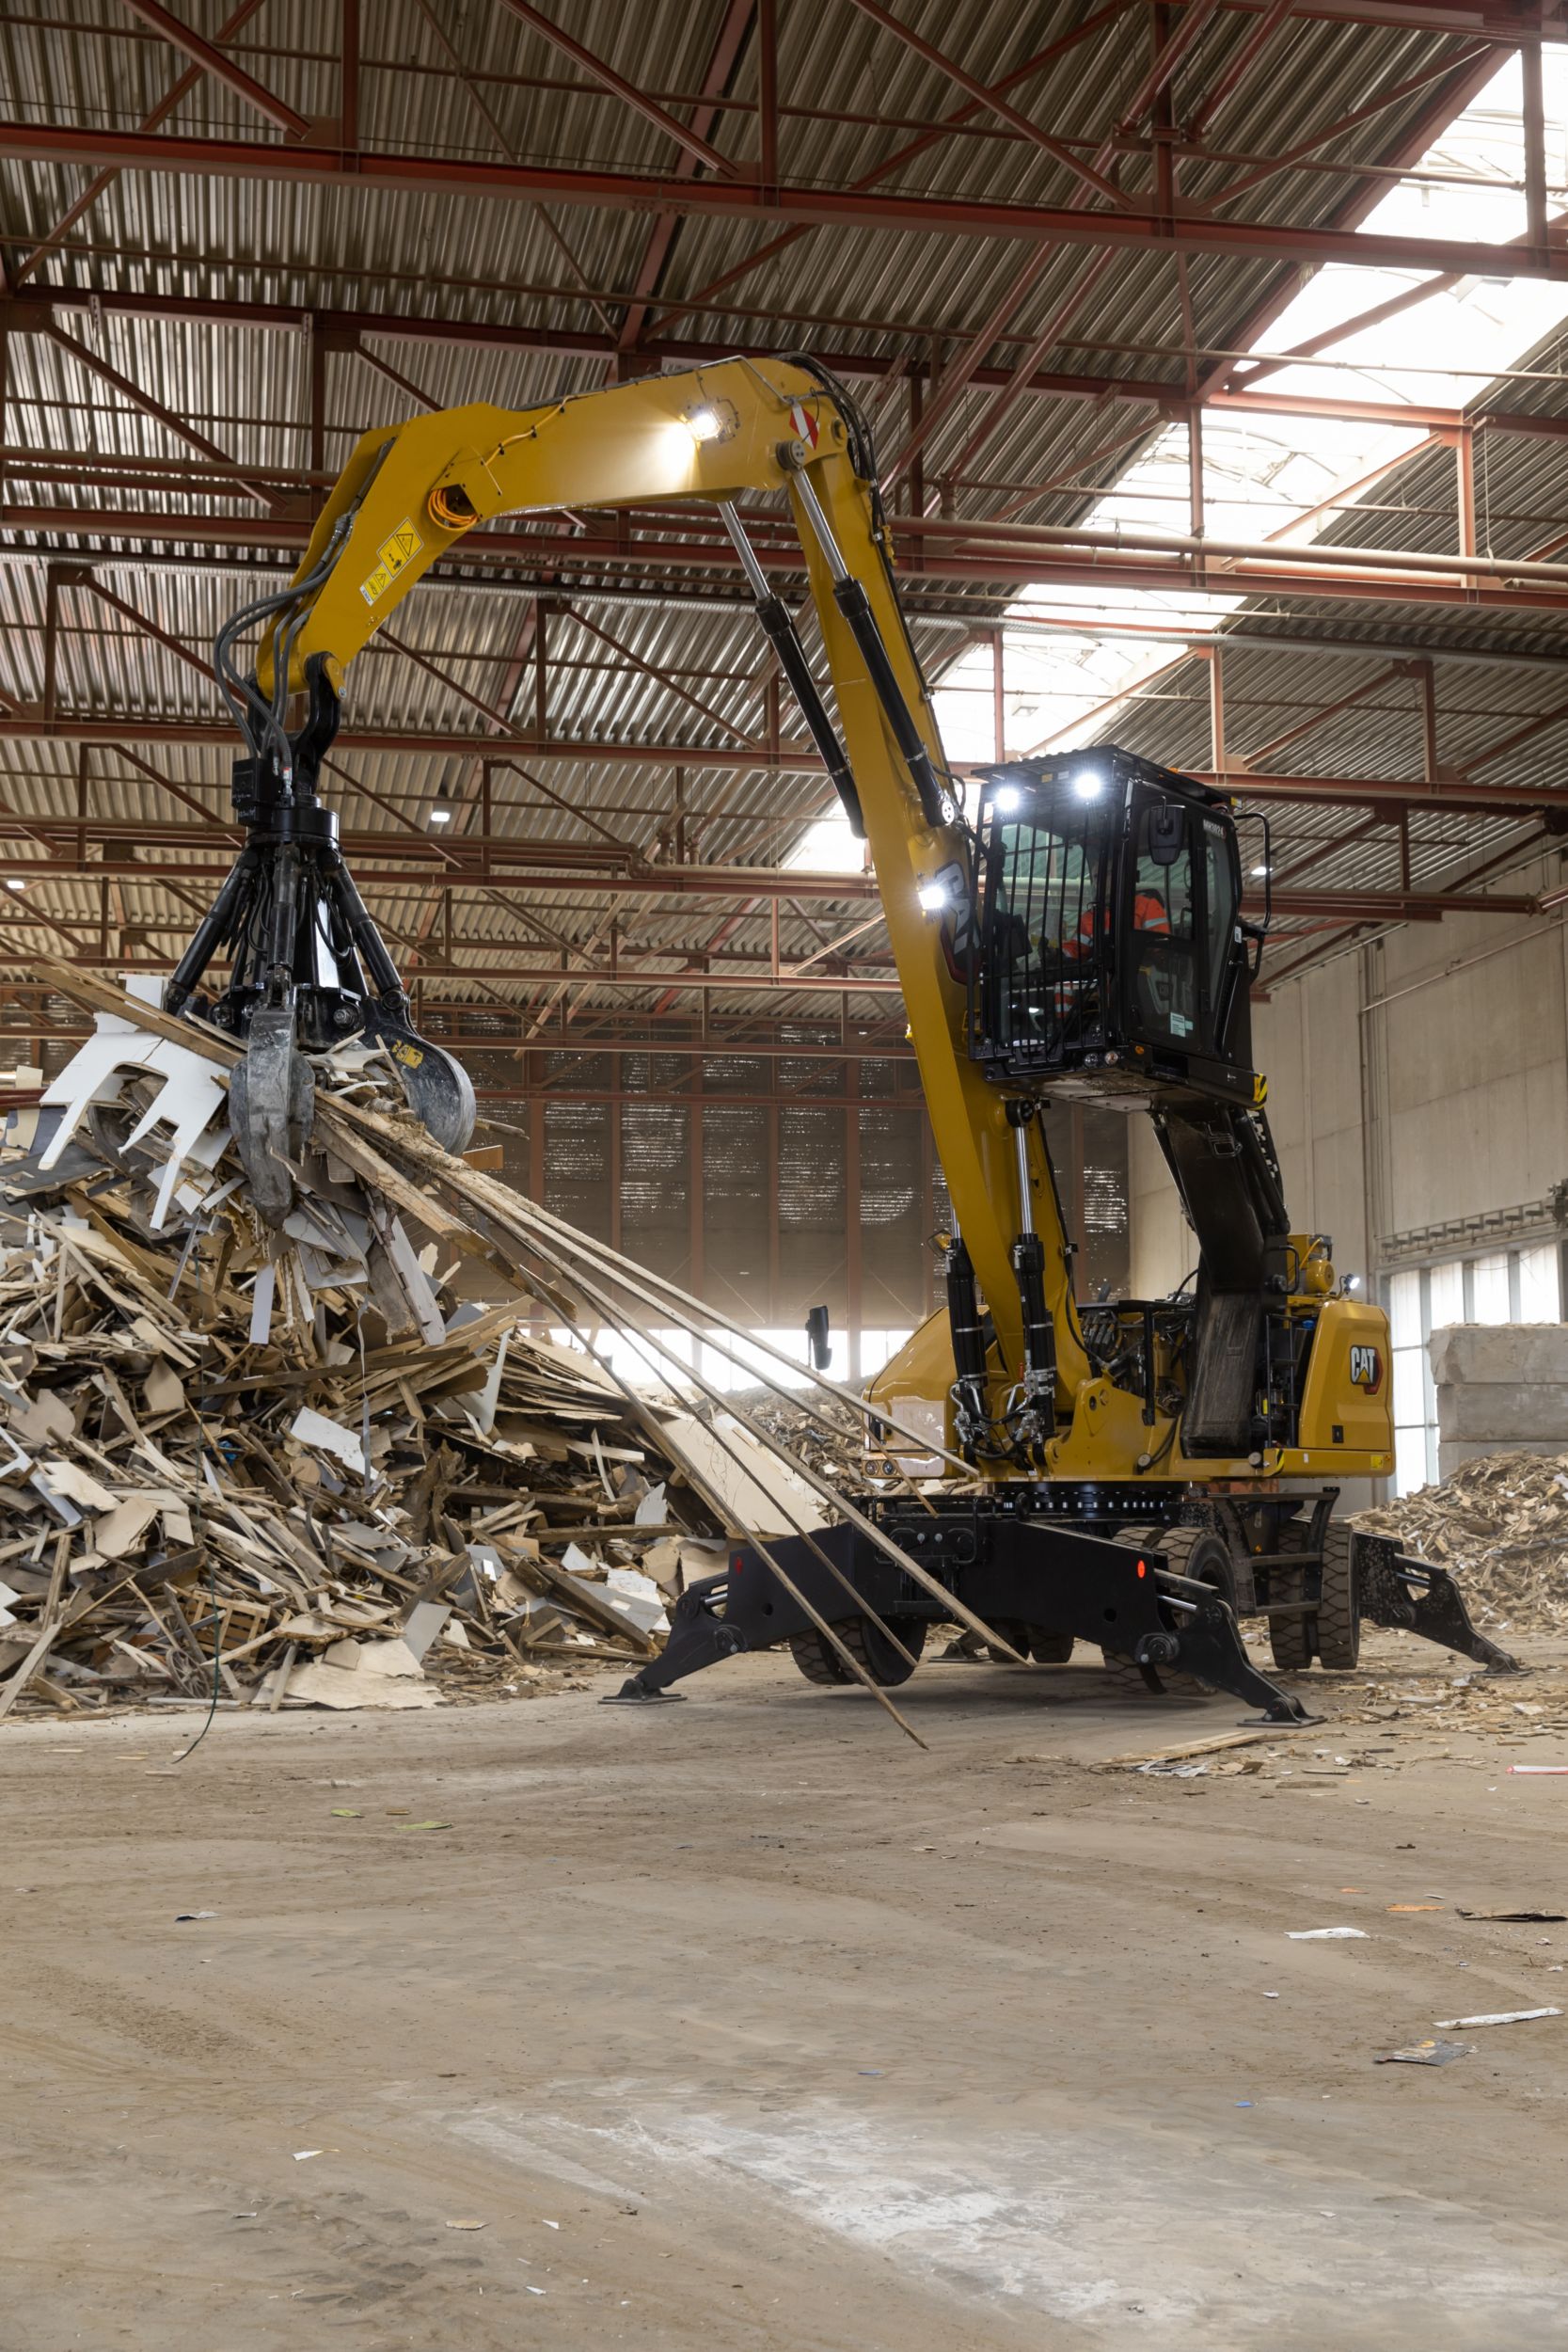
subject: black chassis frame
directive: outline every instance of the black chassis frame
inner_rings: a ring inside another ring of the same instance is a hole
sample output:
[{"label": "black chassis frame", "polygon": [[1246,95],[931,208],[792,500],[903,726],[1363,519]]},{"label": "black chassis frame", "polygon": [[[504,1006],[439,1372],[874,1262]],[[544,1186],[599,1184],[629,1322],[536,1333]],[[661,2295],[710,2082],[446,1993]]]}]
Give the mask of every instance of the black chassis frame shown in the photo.
[{"label": "black chassis frame", "polygon": [[[908,1497],[862,1496],[861,1510],[988,1625],[1040,1625],[1115,1650],[1144,1668],[1189,1673],[1257,1707],[1266,1721],[1310,1721],[1303,1704],[1259,1672],[1247,1656],[1237,1630],[1239,1615],[1314,1613],[1321,1597],[1322,1549],[1338,1489],[1313,1495],[1204,1496],[1185,1488],[1067,1483],[1006,1487],[991,1495],[917,1502]],[[690,1586],[675,1606],[666,1650],[625,1683],[624,1700],[660,1699],[674,1682],[725,1658],[776,1646],[815,1628],[757,1546],[736,1545],[726,1572]],[[859,1529],[842,1524],[816,1536],[781,1539],[765,1547],[793,1585],[829,1625],[873,1612],[884,1619],[945,1620],[942,1604]],[[1360,1613],[1368,1621],[1404,1629],[1503,1671],[1516,1662],[1473,1629],[1459,1590],[1446,1571],[1400,1554],[1392,1539],[1363,1535],[1357,1549]],[[1231,1573],[1228,1591],[1171,1573],[1161,1553],[1161,1531],[1174,1525],[1203,1525],[1227,1542]],[[1149,1523],[1149,1546],[1140,1550],[1112,1537],[1141,1520]]]}]

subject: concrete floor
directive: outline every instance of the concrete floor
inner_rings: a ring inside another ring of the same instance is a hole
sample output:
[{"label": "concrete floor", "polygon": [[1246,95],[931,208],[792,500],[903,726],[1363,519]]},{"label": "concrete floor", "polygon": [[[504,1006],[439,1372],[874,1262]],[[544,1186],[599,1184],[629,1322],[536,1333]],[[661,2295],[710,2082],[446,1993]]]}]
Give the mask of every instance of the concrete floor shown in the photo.
[{"label": "concrete floor", "polygon": [[[696,2352],[1001,2352],[1001,2347],[1527,2352],[1568,2340],[1568,2247],[1562,2234],[1568,2019],[1473,2032],[1474,2054],[1441,2071],[1371,2061],[1453,2014],[1562,2003],[1568,1928],[1463,1922],[1453,1907],[1563,1901],[1564,1779],[1513,1780],[1492,1734],[1443,1756],[1421,1730],[1390,1732],[1381,1766],[1338,1777],[1145,1778],[1094,1765],[1233,1724],[1237,1706],[1113,1699],[1094,1670],[925,1669],[903,1696],[931,1752],[920,1755],[860,1692],[816,1693],[774,1658],[716,1670],[683,1706],[636,1714],[582,1696],[403,1717],[223,1717],[189,1762],[171,1765],[191,1718],[8,1725],[0,1742],[4,1954],[0,2342],[8,2352],[281,2352],[679,2346]],[[1287,1929],[1358,1924],[1369,1941],[1293,1944]],[[1452,1661],[1401,1652],[1403,1672],[1447,1679]],[[1330,1723],[1302,1748],[1354,1744]]]}]

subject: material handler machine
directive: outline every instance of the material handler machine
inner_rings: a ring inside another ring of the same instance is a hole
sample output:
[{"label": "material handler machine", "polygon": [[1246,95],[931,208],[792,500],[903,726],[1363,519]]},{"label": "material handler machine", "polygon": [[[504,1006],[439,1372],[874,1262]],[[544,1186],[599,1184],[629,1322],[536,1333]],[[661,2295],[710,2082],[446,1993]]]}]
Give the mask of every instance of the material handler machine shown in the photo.
[{"label": "material handler machine", "polygon": [[[721,515],[764,630],[854,831],[868,840],[956,1224],[944,1248],[946,1303],[874,1382],[888,1459],[872,1456],[859,1507],[1022,1656],[1059,1661],[1084,1640],[1141,1689],[1219,1686],[1282,1720],[1304,1710],[1248,1660],[1237,1622],[1262,1617],[1278,1668],[1354,1666],[1362,1618],[1418,1633],[1498,1666],[1512,1662],[1472,1629],[1451,1579],[1333,1518],[1340,1483],[1392,1471],[1389,1334],[1383,1313],[1337,1279],[1326,1238],[1291,1230],[1251,1049],[1249,998],[1263,930],[1244,911],[1236,817],[1227,798],[1114,747],[990,768],[966,801],[949,767],[900,606],[868,429],[831,373],[809,358],[736,358],[514,413],[473,405],[363,437],[326,504],[291,587],[237,615],[217,640],[217,673],[246,739],[233,785],[245,846],[169,985],[168,1009],[198,1009],[248,1044],[231,1111],[258,1208],[280,1221],[310,1120],[310,1053],[361,1034],[388,1046],[417,1113],[443,1145],[461,1150],[473,1125],[473,1093],[456,1062],[416,1031],[397,972],[346,870],[317,785],[348,663],[431,566],[499,515],[704,501]],[[1196,1280],[1167,1298],[1081,1304],[1040,1114],[1046,1102],[1087,1098],[1150,1118],[1196,1242]],[[942,1600],[849,1523],[771,1553],[879,1684],[909,1675]],[[757,1550],[737,1543],[725,1572],[683,1596],[667,1650],[626,1687],[644,1698],[728,1654],[784,1643],[814,1682],[847,1680],[844,1661]],[[807,572],[836,716],[768,571]],[[242,672],[234,648],[262,624],[254,672]],[[215,997],[198,994],[220,950],[230,967]],[[782,501],[800,548],[777,543]]]}]

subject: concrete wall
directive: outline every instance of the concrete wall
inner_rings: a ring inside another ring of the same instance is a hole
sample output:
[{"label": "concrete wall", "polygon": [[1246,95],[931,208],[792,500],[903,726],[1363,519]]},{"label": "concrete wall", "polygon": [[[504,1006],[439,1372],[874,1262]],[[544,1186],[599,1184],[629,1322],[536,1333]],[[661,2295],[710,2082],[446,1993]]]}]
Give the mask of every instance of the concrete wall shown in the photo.
[{"label": "concrete wall", "polygon": [[1568,1324],[1449,1326],[1432,1331],[1428,1346],[1436,1393],[1439,1438],[1439,1477],[1446,1478],[1462,1463],[1481,1454],[1505,1451],[1554,1455],[1568,1452]]},{"label": "concrete wall", "polygon": [[[1279,989],[1255,1011],[1256,1062],[1270,1079],[1269,1113],[1297,1229],[1330,1233],[1340,1271],[1378,1274],[1388,1236],[1540,1200],[1568,1175],[1568,933],[1558,920],[1475,914],[1408,925]],[[1172,1288],[1193,1265],[1192,1248],[1148,1120],[1133,1121],[1130,1168],[1133,1295],[1157,1295]],[[1550,887],[1564,878],[1556,853],[1499,883],[1511,896]]]}]

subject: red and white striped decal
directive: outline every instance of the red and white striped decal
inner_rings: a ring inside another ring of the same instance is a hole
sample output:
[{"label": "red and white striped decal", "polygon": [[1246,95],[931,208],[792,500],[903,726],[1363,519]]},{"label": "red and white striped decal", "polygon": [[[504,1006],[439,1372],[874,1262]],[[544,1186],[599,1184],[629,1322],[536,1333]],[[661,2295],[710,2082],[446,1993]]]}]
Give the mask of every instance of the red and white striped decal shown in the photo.
[{"label": "red and white striped decal", "polygon": [[817,446],[819,430],[816,417],[798,401],[791,404],[790,413],[796,437],[814,449]]}]

